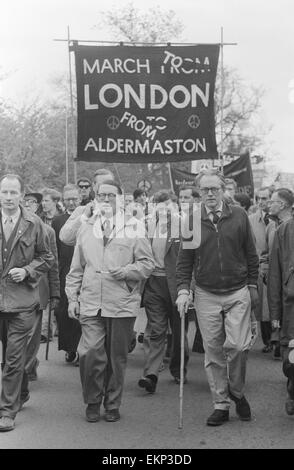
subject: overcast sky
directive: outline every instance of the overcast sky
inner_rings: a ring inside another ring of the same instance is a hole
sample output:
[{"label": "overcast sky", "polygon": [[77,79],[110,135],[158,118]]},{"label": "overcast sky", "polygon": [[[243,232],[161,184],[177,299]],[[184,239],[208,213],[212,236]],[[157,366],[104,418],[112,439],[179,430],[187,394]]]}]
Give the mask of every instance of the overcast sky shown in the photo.
[{"label": "overcast sky", "polygon": [[[294,33],[293,28],[294,0],[163,0],[159,1],[133,0],[134,5],[140,8],[144,8],[157,5],[164,9],[173,9],[184,25],[183,39],[188,42],[220,42],[220,27],[224,27],[224,42],[237,42],[238,46],[227,46],[223,55],[226,64],[237,68],[241,76],[249,83],[263,86],[267,92],[263,102],[262,119],[274,127],[266,143],[270,148],[269,152],[285,171],[294,171]],[[71,37],[77,39],[113,40],[109,30],[93,28],[99,22],[99,12],[108,9],[113,5],[125,5],[129,0],[6,0],[1,3],[0,14],[0,74],[10,72],[9,77],[1,83],[0,93],[4,98],[16,102],[27,101],[36,94],[45,96],[49,93],[48,82],[53,75],[68,70],[68,59],[66,43],[53,42],[53,38],[65,38],[67,34],[67,25],[70,25]]]}]

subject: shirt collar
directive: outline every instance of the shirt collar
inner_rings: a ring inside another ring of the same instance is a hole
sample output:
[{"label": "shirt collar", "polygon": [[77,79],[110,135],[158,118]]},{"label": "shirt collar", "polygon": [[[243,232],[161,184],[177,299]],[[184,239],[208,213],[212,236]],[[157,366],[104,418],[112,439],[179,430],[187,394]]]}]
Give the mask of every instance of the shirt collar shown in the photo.
[{"label": "shirt collar", "polygon": [[222,213],[223,209],[223,201],[221,201],[221,203],[218,209],[214,209],[208,208],[205,204],[205,207],[207,214],[208,215],[213,212]]},{"label": "shirt collar", "polygon": [[20,208],[18,206],[18,209],[16,213],[14,215],[10,216],[4,213],[2,208],[2,211],[1,209],[2,222],[4,223],[10,218],[12,219],[12,223],[15,224],[20,216],[21,212]]}]

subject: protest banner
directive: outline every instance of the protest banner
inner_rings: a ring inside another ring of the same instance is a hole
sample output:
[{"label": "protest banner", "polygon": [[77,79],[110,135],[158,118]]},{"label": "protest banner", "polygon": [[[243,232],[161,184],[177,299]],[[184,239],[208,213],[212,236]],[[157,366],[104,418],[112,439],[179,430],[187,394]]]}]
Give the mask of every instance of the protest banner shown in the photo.
[{"label": "protest banner", "polygon": [[[248,194],[252,198],[254,194],[254,188],[252,171],[250,158],[249,153],[244,153],[231,161],[231,162],[223,166],[223,170],[225,178],[233,178],[237,184],[237,192]],[[171,167],[171,174],[173,185],[174,191],[178,195],[179,187],[183,185],[195,185],[195,180],[197,176],[197,173],[192,173],[175,168]]]},{"label": "protest banner", "polygon": [[217,158],[214,112],[214,91],[219,52],[219,45],[173,46],[91,46],[74,44],[73,49],[75,53],[77,92],[78,126],[77,151],[77,160],[92,161],[145,163]]}]

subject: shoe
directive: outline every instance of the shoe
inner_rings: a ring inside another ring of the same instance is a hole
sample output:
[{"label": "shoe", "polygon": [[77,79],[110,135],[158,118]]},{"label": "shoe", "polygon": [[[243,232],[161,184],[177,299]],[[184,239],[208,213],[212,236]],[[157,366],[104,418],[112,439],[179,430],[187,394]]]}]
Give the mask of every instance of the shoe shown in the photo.
[{"label": "shoe", "polygon": [[273,348],[272,344],[267,344],[269,345],[264,346],[262,350],[263,353],[267,353],[272,352]]},{"label": "shoe", "polygon": [[138,339],[138,343],[143,344],[144,338],[144,334],[142,331],[138,336],[137,341]]},{"label": "shoe", "polygon": [[39,360],[36,358],[34,365],[32,368],[30,373],[27,373],[28,379],[30,381],[36,381],[38,377],[37,374],[37,369],[39,365]]},{"label": "shoe", "polygon": [[228,421],[229,421],[229,410],[223,410],[215,409],[214,411],[209,417],[206,424],[209,426],[218,426],[223,424]]},{"label": "shoe", "polygon": [[[158,371],[159,373],[163,371],[164,369],[165,371],[166,365],[166,361],[164,358],[160,366]],[[168,363],[170,361],[169,358],[167,359]]]},{"label": "shoe", "polygon": [[[176,376],[174,376],[174,380],[176,384],[180,384],[180,377]],[[187,378],[188,377],[184,376],[184,380],[183,383],[186,384],[187,382]]]},{"label": "shoe", "polygon": [[152,374],[150,374],[145,377],[141,378],[138,382],[139,387],[144,388],[149,393],[154,393],[156,389],[157,381],[158,380],[156,376]]},{"label": "shoe", "polygon": [[244,396],[239,399],[229,392],[229,396],[232,401],[236,404],[236,412],[239,417],[242,421],[250,421],[251,419],[251,411],[250,406],[248,402]]},{"label": "shoe", "polygon": [[10,431],[14,429],[15,425],[14,419],[10,418],[11,417],[2,416],[0,419],[0,432],[5,432]]},{"label": "shoe", "polygon": [[120,414],[118,409],[114,409],[110,410],[106,410],[104,417],[105,421],[110,422],[115,422],[119,420],[120,420]]},{"label": "shoe", "polygon": [[29,393],[25,396],[20,398],[19,412],[21,409],[22,411],[22,409],[24,405],[30,398],[30,394]]},{"label": "shoe", "polygon": [[75,351],[71,352],[66,352],[65,355],[65,361],[68,363],[75,363],[79,360],[79,356],[77,352]]},{"label": "shoe", "polygon": [[[45,335],[41,335],[41,338],[40,343],[47,343],[47,337]],[[50,336],[49,341],[50,342],[52,342],[52,336]]]},{"label": "shoe", "polygon": [[274,359],[281,359],[281,355],[280,346],[279,344],[275,344],[273,348],[274,353],[273,354]]},{"label": "shoe", "polygon": [[135,349],[137,341],[136,338],[136,333],[134,332],[132,339],[129,345],[128,352],[129,353],[130,353]]},{"label": "shoe", "polygon": [[86,410],[86,420],[89,422],[98,422],[100,419],[100,405],[95,403],[93,404],[88,404]]}]

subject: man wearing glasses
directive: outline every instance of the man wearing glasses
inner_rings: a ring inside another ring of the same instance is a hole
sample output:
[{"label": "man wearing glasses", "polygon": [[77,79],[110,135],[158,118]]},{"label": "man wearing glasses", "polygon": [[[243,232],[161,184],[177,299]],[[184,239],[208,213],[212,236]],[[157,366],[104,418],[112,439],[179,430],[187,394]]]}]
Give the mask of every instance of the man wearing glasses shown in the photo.
[{"label": "man wearing glasses", "polygon": [[80,205],[82,206],[86,206],[88,203],[92,201],[91,192],[91,184],[90,180],[86,177],[81,177],[77,182],[77,183],[79,190],[81,201]]},{"label": "man wearing glasses", "polygon": [[262,253],[267,252],[267,240],[266,234],[268,225],[275,225],[269,218],[269,203],[272,193],[272,188],[267,187],[259,189],[256,198],[258,206],[257,211],[249,216],[249,220],[252,228],[255,239],[257,253],[260,259],[260,266],[258,282],[259,301],[254,312],[257,320],[260,321],[261,336],[264,344],[262,351],[264,353],[268,353],[272,351],[271,334],[272,333],[267,299],[267,289],[263,278]]},{"label": "man wearing glasses", "polygon": [[66,209],[65,213],[54,218],[52,224],[52,228],[55,230],[58,254],[60,285],[60,302],[58,307],[55,311],[58,327],[58,349],[65,351],[65,359],[67,363],[78,364],[78,359],[77,348],[81,334],[81,329],[79,323],[76,319],[69,318],[68,313],[68,303],[65,291],[65,286],[66,276],[69,271],[72,259],[74,248],[71,246],[66,245],[61,241],[59,236],[60,230],[80,203],[80,196],[78,188],[75,185],[69,184],[63,188],[63,202]]},{"label": "man wearing glasses", "polygon": [[70,271],[66,280],[66,292],[69,303],[68,313],[71,318],[79,318],[82,329],[82,335],[78,349],[80,360],[80,372],[84,401],[87,405],[86,418],[88,422],[97,422],[100,418],[100,407],[103,402],[106,411],[104,418],[108,423],[120,420],[119,408],[121,403],[128,351],[136,315],[141,301],[140,288],[141,281],[149,277],[154,267],[154,263],[150,243],[145,234],[144,224],[134,217],[126,221],[121,207],[123,206],[122,193],[120,186],[112,180],[105,180],[97,189],[97,199],[99,211],[82,224],[77,239]]},{"label": "man wearing glasses", "polygon": [[105,169],[98,169],[94,174],[92,186],[95,197],[95,199],[84,206],[81,206],[74,210],[70,217],[61,229],[60,234],[60,240],[64,243],[71,246],[75,245],[77,234],[79,229],[83,222],[87,221],[93,214],[96,211],[98,202],[97,195],[99,185],[104,181],[109,180],[113,180],[113,174],[109,170]]},{"label": "man wearing glasses", "polygon": [[229,420],[230,399],[236,404],[236,411],[241,420],[248,421],[252,418],[250,407],[244,395],[246,364],[248,351],[251,339],[251,308],[255,306],[258,299],[257,289],[258,267],[258,258],[249,221],[246,213],[241,207],[227,205],[223,199],[225,180],[217,170],[207,170],[199,175],[198,180],[202,200],[201,215],[201,242],[199,248],[193,249],[180,248],[177,265],[177,276],[178,292],[177,305],[181,316],[188,310],[190,284],[193,270],[196,282],[195,295],[195,307],[202,336],[205,353],[205,367],[214,403],[214,411],[207,421],[207,425],[218,426]]}]

